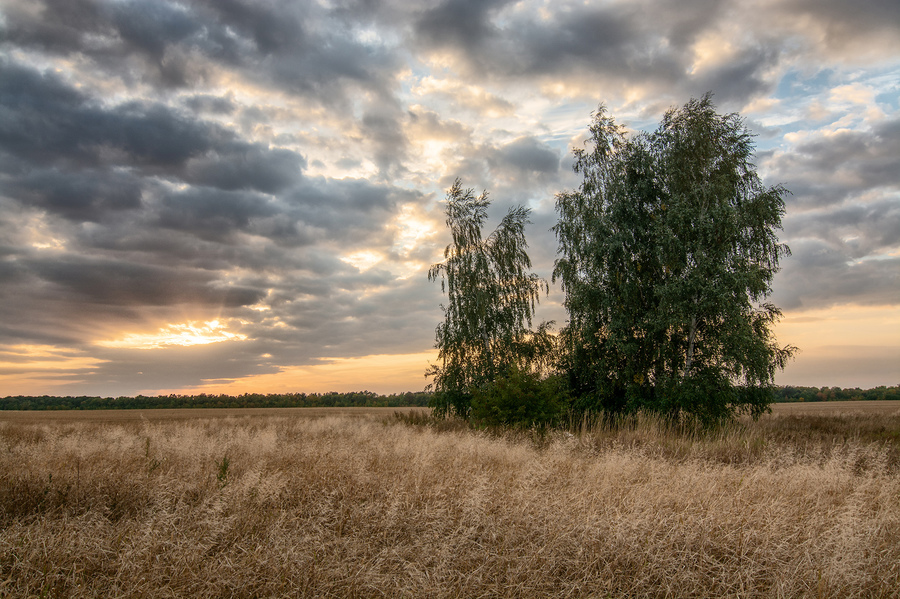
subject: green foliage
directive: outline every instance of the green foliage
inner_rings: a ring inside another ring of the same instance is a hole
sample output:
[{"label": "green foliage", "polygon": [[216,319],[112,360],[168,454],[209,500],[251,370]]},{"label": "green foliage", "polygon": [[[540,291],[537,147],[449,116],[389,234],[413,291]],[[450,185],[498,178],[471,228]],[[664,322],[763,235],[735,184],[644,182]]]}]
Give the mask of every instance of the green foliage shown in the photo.
[{"label": "green foliage", "polygon": [[488,426],[520,426],[525,427],[557,424],[568,406],[566,401],[559,377],[553,376],[542,378],[537,373],[525,371],[513,367],[504,375],[474,391],[471,404],[471,419],[474,424]]},{"label": "green foliage", "polygon": [[575,170],[584,176],[580,188],[557,196],[559,256],[553,272],[565,291],[569,323],[561,333],[562,361],[580,409],[618,413],[649,409],[674,416],[683,411],[705,420],[724,419],[744,410],[759,416],[772,400],[771,386],[775,371],[783,367],[795,348],[777,346],[771,329],[782,313],[766,300],[780,258],[790,253],[777,239],[787,191],[780,187],[764,188],[751,161],[754,145],[739,115],[718,115],[708,95],[668,111],[656,132],[628,138],[601,105],[590,128],[592,147],[575,151]]},{"label": "green foliage", "polygon": [[483,239],[482,230],[490,203],[486,193],[476,197],[471,189],[463,190],[458,179],[447,193],[446,223],[452,234],[452,241],[445,249],[443,262],[433,265],[429,272],[429,280],[441,280],[442,291],[448,293],[447,305],[441,305],[446,319],[436,328],[436,347],[439,351],[440,364],[431,366],[425,376],[433,376],[434,406],[439,416],[451,414],[468,417],[473,391],[493,381],[514,367],[526,371],[540,371],[549,365],[553,342],[546,323],[535,331],[529,330],[533,312],[541,291],[548,291],[547,282],[530,272],[531,262],[527,254],[524,228],[528,221],[529,209],[520,206],[511,208],[494,232]]}]

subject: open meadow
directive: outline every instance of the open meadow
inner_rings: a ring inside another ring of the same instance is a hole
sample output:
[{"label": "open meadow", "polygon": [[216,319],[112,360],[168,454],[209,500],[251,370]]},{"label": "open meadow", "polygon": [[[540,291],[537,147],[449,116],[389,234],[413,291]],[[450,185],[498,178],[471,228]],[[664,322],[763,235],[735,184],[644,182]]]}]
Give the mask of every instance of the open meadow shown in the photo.
[{"label": "open meadow", "polygon": [[899,597],[900,590],[900,401],[779,405],[766,417],[707,434],[673,430],[654,418],[638,418],[614,430],[598,425],[573,426],[572,431],[477,432],[452,421],[430,422],[425,410],[363,409],[182,410],[95,412],[0,412],[0,597]]}]

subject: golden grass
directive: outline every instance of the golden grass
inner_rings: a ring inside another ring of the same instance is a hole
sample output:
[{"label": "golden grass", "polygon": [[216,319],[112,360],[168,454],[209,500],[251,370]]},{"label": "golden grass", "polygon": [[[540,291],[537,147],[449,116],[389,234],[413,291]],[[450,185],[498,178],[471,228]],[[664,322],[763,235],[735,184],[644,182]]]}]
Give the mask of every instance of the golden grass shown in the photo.
[{"label": "golden grass", "polygon": [[488,434],[445,423],[411,424],[379,414],[301,416],[281,413],[167,420],[0,419],[0,597],[897,597],[900,586],[900,410],[882,415],[832,414],[826,425],[802,414],[779,414],[714,433],[677,432],[649,417],[615,430],[594,425],[578,432]]}]

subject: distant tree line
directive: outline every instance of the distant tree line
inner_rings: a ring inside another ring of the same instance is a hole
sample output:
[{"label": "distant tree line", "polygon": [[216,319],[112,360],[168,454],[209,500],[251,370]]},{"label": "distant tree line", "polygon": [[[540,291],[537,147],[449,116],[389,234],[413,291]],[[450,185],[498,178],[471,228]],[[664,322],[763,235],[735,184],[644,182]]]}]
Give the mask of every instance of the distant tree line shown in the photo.
[{"label": "distant tree line", "polygon": [[[246,394],[235,396],[220,394],[181,395],[120,397],[78,396],[8,396],[0,399],[0,410],[90,410],[113,409],[171,409],[194,408],[279,408],[302,407],[427,407],[434,393],[424,391],[382,395],[367,391],[344,393],[332,392],[320,394],[291,393],[287,394]],[[780,386],[773,389],[775,403],[807,402],[900,400],[900,385],[894,386],[881,386],[871,389],[828,387]]]},{"label": "distant tree line", "polygon": [[863,390],[859,388],[821,387],[785,386],[774,388],[775,402],[781,403],[790,402],[816,402],[839,401],[863,401],[886,400],[900,400],[900,385],[896,386],[880,386],[875,388]]},{"label": "distant tree line", "polygon": [[426,392],[410,392],[387,395],[381,395],[368,391],[342,393],[334,392],[322,393],[254,394],[232,395],[218,394],[182,395],[119,397],[80,396],[76,397],[40,396],[10,396],[0,399],[0,410],[90,410],[113,409],[172,409],[195,408],[282,408],[307,407],[428,407],[431,394]]}]

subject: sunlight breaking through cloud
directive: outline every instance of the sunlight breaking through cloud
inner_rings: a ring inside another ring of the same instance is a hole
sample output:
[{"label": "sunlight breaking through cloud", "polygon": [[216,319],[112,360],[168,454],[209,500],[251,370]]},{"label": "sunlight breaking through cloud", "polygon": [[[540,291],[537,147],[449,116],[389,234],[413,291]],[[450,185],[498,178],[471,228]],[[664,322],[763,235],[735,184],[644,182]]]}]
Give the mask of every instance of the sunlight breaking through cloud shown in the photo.
[{"label": "sunlight breaking through cloud", "polygon": [[116,340],[101,341],[96,344],[104,347],[122,349],[157,349],[169,346],[184,346],[203,345],[228,341],[239,341],[247,339],[246,335],[229,332],[226,325],[218,320],[210,320],[198,325],[192,321],[181,324],[170,324],[160,329],[155,333],[139,334],[130,334]]},{"label": "sunlight breaking through cloud", "polygon": [[342,261],[355,267],[362,273],[371,268],[382,260],[382,256],[376,252],[368,250],[363,250],[348,255],[341,258]]}]

